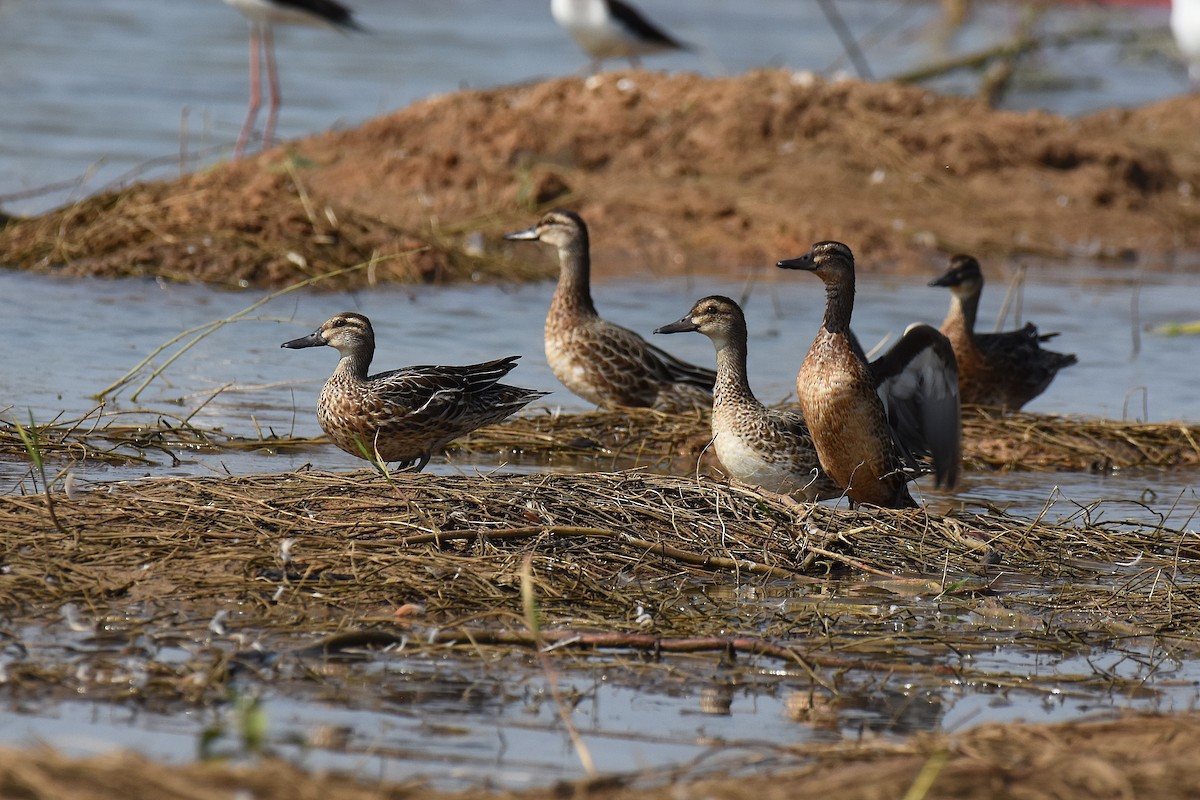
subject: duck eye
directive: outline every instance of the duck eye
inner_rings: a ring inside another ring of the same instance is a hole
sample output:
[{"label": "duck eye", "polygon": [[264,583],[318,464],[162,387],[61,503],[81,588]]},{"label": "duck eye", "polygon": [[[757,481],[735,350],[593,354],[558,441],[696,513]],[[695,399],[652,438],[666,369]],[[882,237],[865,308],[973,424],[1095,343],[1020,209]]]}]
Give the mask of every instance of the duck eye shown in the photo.
[{"label": "duck eye", "polygon": [[339,318],[333,321],[331,326],[336,328],[339,327],[344,327],[346,323],[345,319]]}]

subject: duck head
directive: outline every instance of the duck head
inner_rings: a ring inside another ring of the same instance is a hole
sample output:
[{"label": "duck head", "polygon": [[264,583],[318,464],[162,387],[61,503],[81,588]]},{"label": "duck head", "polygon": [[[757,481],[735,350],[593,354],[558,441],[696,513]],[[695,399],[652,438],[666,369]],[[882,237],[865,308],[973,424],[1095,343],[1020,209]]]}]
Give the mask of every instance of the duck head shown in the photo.
[{"label": "duck head", "polygon": [[843,243],[832,241],[825,241],[814,244],[807,253],[795,258],[777,261],[777,267],[785,269],[794,269],[812,272],[827,283],[837,283],[849,276],[852,280],[854,272],[854,257],[849,247]]},{"label": "duck head", "polygon": [[306,336],[283,343],[282,348],[296,349],[320,346],[330,346],[336,348],[343,356],[353,353],[374,350],[374,338],[372,326],[367,317],[354,312],[343,312],[332,317],[325,322],[314,332]]},{"label": "duck head", "polygon": [[979,262],[972,256],[960,254],[952,257],[947,271],[940,277],[930,282],[929,286],[947,287],[957,296],[968,296],[979,293],[983,285],[983,278]]},{"label": "duck head", "polygon": [[714,295],[705,297],[697,301],[687,315],[677,321],[658,328],[653,332],[664,334],[696,331],[708,336],[719,351],[736,331],[745,331],[744,313],[736,302],[726,296]]},{"label": "duck head", "polygon": [[548,212],[534,225],[529,228],[504,235],[504,239],[512,241],[539,241],[562,249],[581,244],[586,248],[588,238],[587,227],[582,218],[574,212],[564,209],[555,209]]}]

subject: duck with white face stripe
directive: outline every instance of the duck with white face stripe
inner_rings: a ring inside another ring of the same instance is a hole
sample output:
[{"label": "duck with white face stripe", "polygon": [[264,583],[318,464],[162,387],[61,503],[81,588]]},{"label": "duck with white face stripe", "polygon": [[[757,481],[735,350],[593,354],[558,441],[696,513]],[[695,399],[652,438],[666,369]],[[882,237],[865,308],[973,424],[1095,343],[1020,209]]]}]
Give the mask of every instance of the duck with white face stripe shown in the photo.
[{"label": "duck with white face stripe", "polygon": [[689,364],[648,343],[641,335],[602,318],[597,312],[590,292],[590,246],[587,226],[579,215],[561,208],[547,213],[532,227],[506,235],[505,240],[541,242],[557,249],[560,276],[545,321],[544,341],[547,360],[556,377],[575,394],[602,407],[626,406],[683,409],[710,405],[716,374],[711,370]]},{"label": "duck with white face stripe", "polygon": [[516,366],[517,356],[466,366],[414,366],[368,376],[375,347],[374,331],[366,316],[348,311],[331,318],[310,335],[282,343],[283,348],[296,349],[321,346],[335,347],[341,356],[332,375],[325,384],[318,399],[317,414],[320,427],[340,449],[361,458],[423,469],[433,455],[453,440],[483,426],[497,423],[546,393],[503,384],[497,382]]},{"label": "duck with white face stripe", "polygon": [[728,297],[713,295],[697,301],[688,314],[678,321],[658,328],[655,333],[663,334],[696,331],[708,337],[716,349],[717,379],[713,396],[711,423],[714,450],[725,472],[731,479],[779,494],[794,494],[808,500],[837,497],[842,491],[821,469],[805,420],[798,411],[767,408],[752,394],[747,375],[748,334],[744,314],[740,306]]}]

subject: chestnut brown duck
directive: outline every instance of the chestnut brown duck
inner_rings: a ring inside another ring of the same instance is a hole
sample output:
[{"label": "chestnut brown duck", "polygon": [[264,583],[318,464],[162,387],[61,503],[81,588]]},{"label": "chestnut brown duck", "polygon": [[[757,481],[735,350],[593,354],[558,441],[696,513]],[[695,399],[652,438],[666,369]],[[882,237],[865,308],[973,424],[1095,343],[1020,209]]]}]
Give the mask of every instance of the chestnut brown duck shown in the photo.
[{"label": "chestnut brown duck", "polygon": [[601,407],[623,406],[681,408],[710,405],[716,373],[684,362],[645,341],[639,334],[601,318],[596,309],[590,291],[590,257],[588,229],[582,218],[573,212],[557,208],[545,214],[533,227],[504,236],[509,240],[542,242],[556,248],[561,270],[545,323],[544,338],[547,361],[557,378],[575,394]]},{"label": "chestnut brown duck", "polygon": [[708,337],[716,348],[717,376],[713,397],[711,423],[713,447],[725,472],[734,480],[780,494],[796,494],[810,501],[839,496],[842,491],[821,469],[804,417],[798,411],[767,408],[755,397],[749,384],[747,373],[748,332],[743,310],[735,301],[725,296],[714,295],[699,299],[685,317],[654,331],[661,334],[696,331]]},{"label": "chestnut brown duck", "polygon": [[961,424],[957,374],[952,346],[944,335],[927,324],[910,325],[896,345],[870,364],[850,327],[855,287],[854,258],[849,246],[830,241],[817,243],[801,257],[776,262],[778,267],[811,271],[826,284],[826,308],[822,324],[797,375],[797,393],[821,466],[854,502],[894,508],[916,507],[906,484],[922,470],[922,457],[930,457],[938,486],[953,487],[957,481],[961,457]]},{"label": "chestnut brown duck", "polygon": [[357,457],[384,462],[401,462],[401,466],[422,470],[433,455],[454,439],[481,427],[501,421],[527,404],[548,393],[502,384],[497,382],[516,366],[518,355],[467,366],[413,366],[368,376],[375,347],[374,331],[368,318],[358,313],[346,312],[333,316],[310,335],[282,343],[282,348],[334,347],[342,357],[320,393],[316,414],[321,428],[339,448]]},{"label": "chestnut brown duck", "polygon": [[1017,410],[1044,391],[1061,369],[1077,363],[1077,356],[1044,349],[1040,345],[1059,334],[1041,334],[1032,322],[1017,330],[987,334],[975,333],[976,318],[984,280],[979,263],[974,257],[960,254],[952,257],[948,271],[929,285],[951,288],[952,297],[949,311],[939,330],[946,335],[954,349],[958,365],[960,397],[963,404],[999,407],[1008,410]]}]

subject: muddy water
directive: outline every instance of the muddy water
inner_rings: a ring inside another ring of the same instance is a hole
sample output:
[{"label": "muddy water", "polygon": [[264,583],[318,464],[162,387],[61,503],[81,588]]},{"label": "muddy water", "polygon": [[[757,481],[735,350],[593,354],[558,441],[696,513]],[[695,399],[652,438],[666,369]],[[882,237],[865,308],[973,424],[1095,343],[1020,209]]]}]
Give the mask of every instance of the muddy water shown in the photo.
[{"label": "muddy water", "polygon": [[[562,680],[584,698],[574,716],[603,771],[700,761],[712,769],[754,753],[786,761],[779,744],[835,740],[869,731],[892,735],[1006,719],[1058,720],[1110,708],[1180,709],[1197,702],[1200,662],[1180,661],[1166,677],[1123,652],[1090,654],[1091,662],[1012,649],[1001,639],[968,658],[994,672],[1047,676],[1089,673],[1102,661],[1117,673],[1147,678],[1146,690],[1134,698],[1073,684],[1025,689],[848,675],[835,708],[813,707],[804,677],[766,669],[748,682],[729,685],[712,659],[681,659],[668,676],[598,658],[594,670],[570,671]],[[368,314],[378,326],[378,369],[419,362],[459,363],[513,353],[525,356],[511,378],[522,385],[554,391],[543,407],[582,410],[588,406],[559,388],[541,356],[541,326],[552,285],[379,288],[351,294],[298,294],[281,297],[196,343],[133,399],[139,379],[107,401],[105,411],[162,412],[250,437],[258,430],[309,436],[318,432],[312,410],[319,387],[337,359],[332,349],[281,350],[279,343],[308,332],[333,312],[352,309]],[[401,651],[333,673],[316,689],[310,679],[290,681],[287,662],[267,684],[242,677],[238,690],[262,698],[271,748],[308,764],[352,770],[369,777],[429,776],[445,787],[488,780],[511,786],[538,784],[583,772],[554,711],[543,676],[528,662],[497,664],[411,661]],[[180,331],[232,316],[259,300],[259,295],[141,281],[65,280],[1,272],[0,313],[8,331],[26,332],[0,348],[0,376],[9,418],[42,420],[85,415],[97,404],[92,397]],[[1080,357],[1031,410],[1162,420],[1200,418],[1196,339],[1155,334],[1150,327],[1191,318],[1200,307],[1200,286],[1187,277],[1043,272],[1021,292],[1022,317],[1061,333],[1055,345]],[[746,298],[750,327],[752,381],[761,397],[772,402],[791,395],[795,371],[820,317],[822,298],[817,282],[763,270],[735,280],[597,281],[597,304],[610,317],[644,333],[681,316],[697,296],[718,292]],[[1200,501],[1195,474],[1178,471],[1114,475],[968,475],[955,500],[1033,516],[1049,505],[1046,518],[1135,518],[1192,528]],[[132,712],[120,704],[65,697],[0,710],[0,742],[19,744],[42,740],[74,753],[124,746],[178,761],[193,758],[202,730],[216,726],[229,732],[215,747],[238,752],[232,711],[176,709]],[[84,483],[129,477],[285,471],[310,462],[324,469],[346,469],[361,463],[329,446],[298,454],[165,455],[137,468],[77,467]],[[938,321],[946,306],[945,293],[914,280],[863,279],[857,329],[868,345],[916,320]],[[71,662],[100,644],[71,628],[71,614],[23,637],[31,652],[0,652],[0,667],[15,657]],[[121,660],[118,680],[143,681],[151,661],[180,659],[172,645],[151,644]],[[938,630],[937,603],[890,598],[886,610],[916,629]],[[716,579],[704,591],[749,604],[811,602],[800,596],[741,591]],[[660,337],[669,350],[701,364],[712,361],[711,345],[699,334]],[[2,463],[0,490],[27,488],[24,464]],[[492,470],[496,465],[434,460],[433,472]],[[985,297],[983,317],[993,320],[1004,294],[1000,280]],[[962,656],[936,653],[916,656],[952,668]],[[854,586],[829,590],[853,608]],[[162,367],[173,349],[151,359]]]},{"label": "muddy water", "polygon": [[[138,175],[169,175],[191,169],[228,155],[242,121],[247,95],[245,22],[221,0],[152,3],[145,0],[0,0],[0,206],[10,213],[34,213]],[[584,65],[583,55],[550,18],[546,2],[496,4],[457,0],[357,0],[351,3],[369,34],[341,36],[322,29],[281,28],[277,37],[284,103],[278,131],[285,139],[356,123],[428,96],[465,87],[481,88],[573,73]],[[1186,91],[1184,72],[1174,64],[1165,7],[1139,8],[1074,3],[1053,5],[1039,23],[1041,32],[1091,31],[1070,46],[1052,49],[1026,61],[1006,102],[1013,108],[1039,107],[1070,115],[1111,105],[1137,105]],[[722,74],[769,66],[811,70],[828,75],[852,69],[819,4],[777,0],[730,3],[719,0],[647,0],[644,10],[664,27],[700,47],[701,55],[669,55],[647,63],[655,68]],[[865,55],[872,74],[878,78],[988,48],[1011,37],[1026,13],[1022,4],[978,3],[963,28],[947,31],[937,0],[883,3],[845,0],[836,4]],[[929,84],[939,90],[969,93],[978,85],[974,73],[955,73]]]}]

